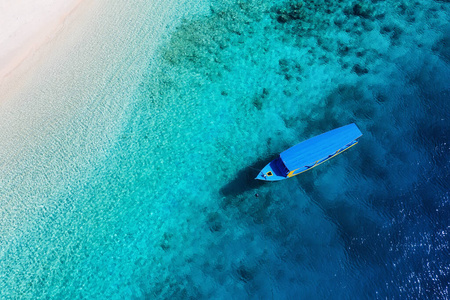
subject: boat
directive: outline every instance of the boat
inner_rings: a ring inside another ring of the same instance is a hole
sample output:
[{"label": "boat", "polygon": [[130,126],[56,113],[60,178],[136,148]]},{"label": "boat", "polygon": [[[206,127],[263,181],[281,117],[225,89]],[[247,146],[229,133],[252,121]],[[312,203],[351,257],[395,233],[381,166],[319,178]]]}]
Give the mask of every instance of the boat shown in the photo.
[{"label": "boat", "polygon": [[334,157],[357,144],[357,139],[363,135],[355,123],[340,127],[311,138],[296,145],[284,151],[275,159],[266,165],[259,173],[255,179],[266,181],[277,181],[286,179],[298,175],[315,167]]}]

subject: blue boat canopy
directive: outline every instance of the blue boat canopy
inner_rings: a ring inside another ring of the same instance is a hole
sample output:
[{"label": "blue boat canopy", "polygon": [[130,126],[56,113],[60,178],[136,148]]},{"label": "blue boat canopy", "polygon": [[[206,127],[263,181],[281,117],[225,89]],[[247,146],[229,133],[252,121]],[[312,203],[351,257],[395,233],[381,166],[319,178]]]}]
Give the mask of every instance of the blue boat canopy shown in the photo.
[{"label": "blue boat canopy", "polygon": [[281,159],[288,170],[291,171],[301,168],[313,166],[317,162],[324,159],[352,143],[355,140],[361,136],[362,134],[357,125],[353,123],[348,125],[335,129],[309,139],[294,146],[286,150],[280,154]]}]

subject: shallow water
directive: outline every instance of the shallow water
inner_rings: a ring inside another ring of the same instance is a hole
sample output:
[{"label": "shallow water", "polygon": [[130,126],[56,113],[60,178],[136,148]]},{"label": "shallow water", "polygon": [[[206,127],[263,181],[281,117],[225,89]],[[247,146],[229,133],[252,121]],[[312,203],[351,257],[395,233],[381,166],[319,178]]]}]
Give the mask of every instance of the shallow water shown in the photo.
[{"label": "shallow water", "polygon": [[[159,298],[163,299],[208,298],[318,299],[329,298],[407,299],[428,298],[445,299],[449,297],[449,136],[450,28],[448,24],[450,5],[442,1],[374,1],[361,4],[354,2],[316,2],[211,2],[209,12],[186,19],[163,42],[152,59],[143,60],[146,70],[133,77],[132,89],[120,92],[121,101],[109,101],[108,110],[120,118],[111,123],[116,135],[101,146],[103,151],[93,151],[90,167],[73,172],[61,184],[50,179],[51,186],[27,194],[43,200],[30,207],[39,211],[27,226],[9,224],[12,237],[1,246],[1,296],[7,298]],[[265,184],[253,181],[258,169],[284,149],[309,137],[351,122],[357,123],[364,135],[358,145],[319,167],[284,182]],[[52,153],[38,153],[29,158],[31,167],[47,157]],[[92,119],[83,120],[89,129],[74,131],[73,137],[91,132]],[[14,183],[0,194],[14,202]],[[153,41],[144,39],[134,47],[146,47]],[[20,224],[27,224],[26,214],[17,214]],[[13,230],[14,226],[24,231],[19,233]]]}]

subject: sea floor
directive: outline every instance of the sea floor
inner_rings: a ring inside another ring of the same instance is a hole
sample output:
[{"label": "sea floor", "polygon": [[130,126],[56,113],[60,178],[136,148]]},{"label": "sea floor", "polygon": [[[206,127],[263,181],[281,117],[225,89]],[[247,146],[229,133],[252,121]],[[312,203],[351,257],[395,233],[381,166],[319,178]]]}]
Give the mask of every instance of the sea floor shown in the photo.
[{"label": "sea floor", "polygon": [[[0,192],[3,241],[0,245],[0,296],[7,299],[387,299],[449,299],[450,266],[449,223],[450,113],[450,5],[448,1],[292,1],[279,2],[261,1],[211,1],[187,12],[176,25],[172,24],[161,38],[145,35],[153,23],[142,19],[144,6],[133,11],[133,34],[123,36],[122,45],[132,44],[121,53],[122,67],[108,69],[103,80],[82,96],[89,99],[67,122],[43,135],[37,146],[17,157],[15,163],[5,168]],[[307,138],[355,121],[363,133],[358,145],[309,172],[279,183],[264,183],[253,180],[259,169],[283,150]],[[106,12],[121,15],[125,25],[127,20],[120,4]],[[75,85],[66,74],[64,86]],[[36,97],[46,97],[46,90],[40,90]],[[76,86],[71,104],[78,99]],[[181,15],[175,8],[171,16]]]}]

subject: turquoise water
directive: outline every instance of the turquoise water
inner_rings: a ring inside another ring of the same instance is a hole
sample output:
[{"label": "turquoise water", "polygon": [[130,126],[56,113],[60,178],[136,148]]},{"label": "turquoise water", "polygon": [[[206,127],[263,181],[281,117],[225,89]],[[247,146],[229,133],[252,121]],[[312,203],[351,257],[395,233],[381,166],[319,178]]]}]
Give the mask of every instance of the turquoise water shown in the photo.
[{"label": "turquoise water", "polygon": [[[211,2],[209,12],[185,19],[164,39],[152,59],[142,60],[146,71],[133,78],[132,89],[108,94],[104,99],[122,97],[116,107],[106,100],[113,115],[120,117],[103,130],[118,133],[94,152],[88,167],[73,171],[48,187],[29,192],[35,198],[32,217],[21,219],[21,225],[9,224],[11,236],[2,243],[0,270],[0,296],[9,299],[188,299],[271,299],[428,298],[445,299],[449,297],[449,136],[450,28],[448,24],[450,7],[447,1],[418,1],[329,2],[273,2],[269,1]],[[284,149],[309,137],[351,122],[357,123],[364,135],[357,146],[315,169],[284,182],[265,184],[253,181],[258,169]],[[94,132],[103,123],[87,119],[83,130],[72,132],[74,138]],[[0,192],[4,199],[14,200],[15,185],[11,183]],[[35,153],[29,162],[48,160],[52,153]],[[136,47],[146,48],[153,40],[141,38]],[[89,139],[103,138],[92,134]]]}]

